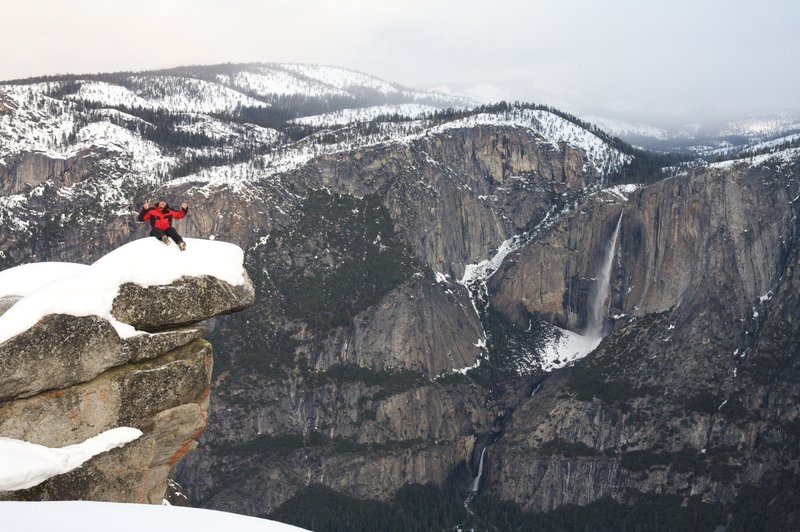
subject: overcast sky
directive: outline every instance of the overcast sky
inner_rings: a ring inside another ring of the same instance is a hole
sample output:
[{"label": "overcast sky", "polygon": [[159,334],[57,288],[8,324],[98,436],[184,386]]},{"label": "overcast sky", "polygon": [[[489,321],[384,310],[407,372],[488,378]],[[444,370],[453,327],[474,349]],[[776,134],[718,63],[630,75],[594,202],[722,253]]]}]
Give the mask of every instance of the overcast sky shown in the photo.
[{"label": "overcast sky", "polygon": [[665,125],[800,110],[800,0],[480,0],[117,0],[7,0],[2,7],[4,23],[0,36],[0,80],[47,74],[104,72],[226,62],[283,61],[328,64],[352,68],[409,86],[426,87],[445,85],[462,90],[481,83],[485,95],[549,104],[579,115],[593,114]]}]

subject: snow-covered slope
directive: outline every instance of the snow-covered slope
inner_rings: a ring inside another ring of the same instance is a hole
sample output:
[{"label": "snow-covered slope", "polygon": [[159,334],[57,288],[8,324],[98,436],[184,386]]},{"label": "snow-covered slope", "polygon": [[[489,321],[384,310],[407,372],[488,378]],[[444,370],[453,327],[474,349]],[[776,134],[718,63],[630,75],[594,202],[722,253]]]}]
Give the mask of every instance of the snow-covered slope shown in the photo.
[{"label": "snow-covered slope", "polygon": [[375,77],[355,71],[331,66],[294,64],[280,64],[279,67],[319,83],[342,90],[349,90],[355,88],[362,89],[370,89],[385,94],[398,93],[401,89],[397,86]]},{"label": "snow-covered slope", "polygon": [[47,97],[43,94],[49,86],[45,84],[17,86],[0,86],[0,165],[3,159],[22,151],[43,151],[62,146],[67,135],[72,132],[75,125],[75,115],[69,111],[69,105],[65,102]]},{"label": "snow-covered slope", "polygon": [[54,476],[66,473],[75,469],[96,455],[124,445],[142,436],[142,431],[129,427],[118,427],[103,432],[80,443],[58,448],[51,448],[11,438],[0,437],[0,491],[12,491],[26,489],[37,485]]},{"label": "snow-covered slope", "polygon": [[347,125],[356,122],[369,122],[381,116],[387,116],[396,115],[407,118],[416,118],[436,112],[438,108],[429,105],[411,104],[401,104],[397,105],[385,105],[351,109],[347,109],[319,115],[304,117],[292,120],[291,123],[319,127],[327,127]]},{"label": "snow-covered slope", "polygon": [[112,529],[118,532],[166,531],[216,531],[227,530],[239,532],[302,532],[306,529],[273,521],[219,511],[162,505],[129,504],[82,501],[65,502],[0,502],[0,512],[7,530],[31,532],[49,532],[56,530],[63,532],[105,532]]},{"label": "snow-covered slope", "polygon": [[730,135],[738,135],[750,138],[767,138],[782,134],[787,131],[800,131],[800,117],[789,113],[785,113],[776,116],[760,117],[730,122],[723,126],[717,134],[721,136]]}]

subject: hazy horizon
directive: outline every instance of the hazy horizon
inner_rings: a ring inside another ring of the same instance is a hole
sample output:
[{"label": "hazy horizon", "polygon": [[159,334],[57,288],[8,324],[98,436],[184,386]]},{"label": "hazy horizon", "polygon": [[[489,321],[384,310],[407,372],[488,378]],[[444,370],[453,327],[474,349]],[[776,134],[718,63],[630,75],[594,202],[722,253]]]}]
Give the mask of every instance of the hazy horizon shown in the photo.
[{"label": "hazy horizon", "polygon": [[551,105],[580,116],[593,115],[663,127],[692,123],[709,124],[780,113],[800,113],[800,71],[798,67],[800,3],[784,0],[769,0],[755,5],[744,0],[692,2],[681,0],[658,4],[630,0],[541,2],[535,1],[499,0],[490,6],[474,0],[402,0],[381,6],[362,0],[323,1],[319,0],[150,0],[106,2],[99,0],[31,0],[5,9],[9,26],[0,36],[0,44],[7,50],[16,50],[0,64],[0,79],[7,80],[49,75],[154,70],[187,65],[262,62],[314,63],[346,67],[410,87],[427,88],[446,86],[457,92],[483,95],[484,99],[522,100]]}]

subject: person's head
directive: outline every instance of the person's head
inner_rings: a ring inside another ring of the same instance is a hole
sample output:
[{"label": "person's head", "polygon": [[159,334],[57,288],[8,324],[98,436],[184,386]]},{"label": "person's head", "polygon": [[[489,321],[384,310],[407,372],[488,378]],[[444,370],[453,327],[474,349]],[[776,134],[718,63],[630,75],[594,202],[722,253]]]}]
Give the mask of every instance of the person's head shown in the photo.
[{"label": "person's head", "polygon": [[163,209],[166,208],[167,204],[166,200],[162,199],[160,199],[157,204],[159,208]]}]

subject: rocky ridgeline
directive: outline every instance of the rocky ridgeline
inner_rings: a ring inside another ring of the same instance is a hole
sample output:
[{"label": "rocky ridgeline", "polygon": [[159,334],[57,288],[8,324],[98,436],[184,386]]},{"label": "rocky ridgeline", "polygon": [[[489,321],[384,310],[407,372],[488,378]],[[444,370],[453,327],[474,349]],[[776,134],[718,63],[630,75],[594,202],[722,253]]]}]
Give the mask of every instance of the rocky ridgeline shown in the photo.
[{"label": "rocky ridgeline", "polygon": [[[0,436],[23,440],[49,447],[61,447],[77,443],[119,425],[138,428],[145,434],[130,444],[98,456],[69,473],[56,476],[30,489],[0,494],[1,499],[42,500],[94,500],[161,503],[172,467],[193,447],[207,424],[213,348],[203,337],[202,320],[247,308],[255,299],[252,285],[241,265],[241,249],[237,252],[242,281],[237,285],[194,268],[174,280],[143,286],[134,282],[123,282],[108,296],[110,313],[106,315],[75,315],[57,311],[60,297],[98,298],[94,292],[108,289],[108,272],[127,262],[130,270],[147,268],[149,263],[130,260],[145,257],[155,261],[209,261],[209,254],[229,253],[232,262],[224,268],[235,271],[237,254],[230,244],[192,241],[184,257],[174,246],[165,247],[154,239],[135,241],[115,251],[117,261],[102,260],[83,271],[57,280],[23,297],[14,296],[14,287],[3,286],[5,306],[0,322],[4,333],[27,316],[36,316],[36,305],[47,304],[34,324],[0,343]],[[180,262],[170,273],[180,273]],[[70,308],[69,302],[61,302],[62,308]]]}]

